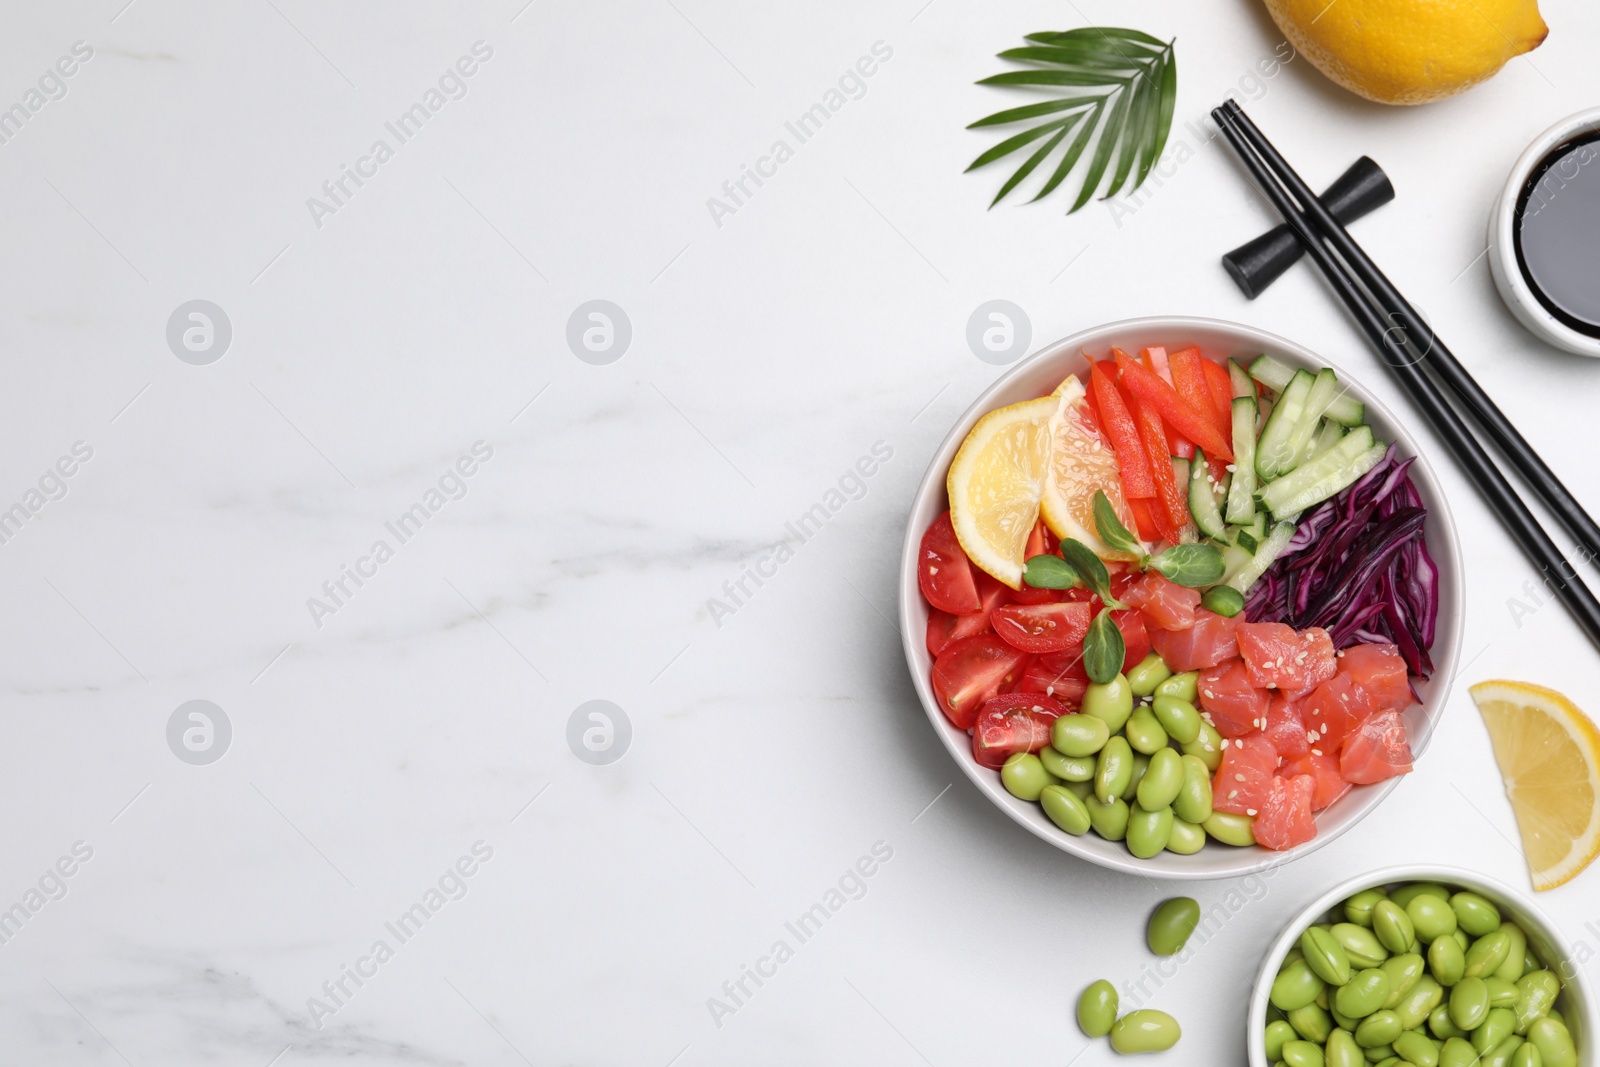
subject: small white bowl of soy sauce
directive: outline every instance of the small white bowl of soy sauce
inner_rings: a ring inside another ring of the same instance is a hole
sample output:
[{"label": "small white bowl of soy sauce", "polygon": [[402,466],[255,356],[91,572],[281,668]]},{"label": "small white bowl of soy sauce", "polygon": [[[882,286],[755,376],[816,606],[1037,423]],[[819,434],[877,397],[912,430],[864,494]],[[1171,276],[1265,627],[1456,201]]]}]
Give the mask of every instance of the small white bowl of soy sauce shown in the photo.
[{"label": "small white bowl of soy sauce", "polygon": [[1510,310],[1534,334],[1560,349],[1600,358],[1600,107],[1571,116],[1542,133],[1518,159],[1489,219],[1489,259],[1496,286]]}]

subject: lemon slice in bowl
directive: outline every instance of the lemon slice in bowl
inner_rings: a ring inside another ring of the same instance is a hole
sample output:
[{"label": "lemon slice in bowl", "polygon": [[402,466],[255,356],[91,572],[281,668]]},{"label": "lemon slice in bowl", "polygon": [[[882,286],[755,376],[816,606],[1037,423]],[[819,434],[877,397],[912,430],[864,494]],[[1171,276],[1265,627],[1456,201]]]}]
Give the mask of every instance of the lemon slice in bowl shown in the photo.
[{"label": "lemon slice in bowl", "polygon": [[951,518],[958,541],[973,563],[1012,589],[1020,588],[1026,545],[1037,520],[1049,468],[1053,438],[1052,423],[1062,402],[1053,395],[998,408],[983,416],[972,429],[953,459],[947,478]]},{"label": "lemon slice in bowl", "polygon": [[1475,684],[1469,689],[1485,723],[1517,822],[1534,889],[1547,891],[1572,879],[1600,854],[1600,729],[1564,695],[1545,687],[1514,681],[1494,680]]},{"label": "lemon slice in bowl", "polygon": [[1136,530],[1135,521],[1122,493],[1119,465],[1114,452],[1101,434],[1087,408],[1085,386],[1075,374],[1065,378],[1053,394],[1062,404],[1052,423],[1053,442],[1049,473],[1041,500],[1041,512],[1047,526],[1059,539],[1075,538],[1104,559],[1133,559],[1131,554],[1113,552],[1105,546],[1096,533],[1093,506],[1096,491],[1103,492],[1126,529]]}]

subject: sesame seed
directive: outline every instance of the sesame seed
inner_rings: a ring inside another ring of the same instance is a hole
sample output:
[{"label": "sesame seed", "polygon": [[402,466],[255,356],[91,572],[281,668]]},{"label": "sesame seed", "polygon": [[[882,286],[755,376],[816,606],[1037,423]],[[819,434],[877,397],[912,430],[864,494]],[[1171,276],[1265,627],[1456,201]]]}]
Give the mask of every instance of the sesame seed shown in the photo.
[{"label": "sesame seed", "polygon": [[1236,781],[1241,782],[1245,782],[1245,776],[1241,773],[1236,773],[1234,777]]},{"label": "sesame seed", "polygon": [[1322,756],[1323,752],[1319,749],[1315,748],[1311,748],[1311,753],[1318,756]]},{"label": "sesame seed", "polygon": [[1228,795],[1228,799],[1232,799],[1236,798],[1238,794],[1238,790],[1232,790]]},{"label": "sesame seed", "polygon": [[1251,808],[1247,808],[1246,813],[1248,816],[1255,817],[1258,813],[1257,809]]}]

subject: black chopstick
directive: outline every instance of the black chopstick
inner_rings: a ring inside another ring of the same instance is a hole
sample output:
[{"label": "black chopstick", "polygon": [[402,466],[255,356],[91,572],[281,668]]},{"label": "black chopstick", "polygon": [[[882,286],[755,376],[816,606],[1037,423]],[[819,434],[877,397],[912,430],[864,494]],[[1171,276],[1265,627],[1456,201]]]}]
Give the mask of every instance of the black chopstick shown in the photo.
[{"label": "black chopstick", "polygon": [[1460,398],[1506,458],[1575,539],[1589,560],[1600,558],[1600,527],[1426,322],[1274,148],[1235,101],[1229,100],[1223,106],[1247,141],[1267,161],[1314,226],[1331,245],[1377,301],[1391,326],[1398,324],[1413,347],[1441,379]]},{"label": "black chopstick", "polygon": [[1322,241],[1274,174],[1289,167],[1262,136],[1260,149],[1254,148],[1228,108],[1218,107],[1211,114],[1260,189],[1274,205],[1362,329],[1369,342],[1450,448],[1483,496],[1531,560],[1554,579],[1553,590],[1595,645],[1600,649],[1600,603],[1582,581],[1440,390],[1407,350],[1405,336],[1346,271],[1345,266]]}]

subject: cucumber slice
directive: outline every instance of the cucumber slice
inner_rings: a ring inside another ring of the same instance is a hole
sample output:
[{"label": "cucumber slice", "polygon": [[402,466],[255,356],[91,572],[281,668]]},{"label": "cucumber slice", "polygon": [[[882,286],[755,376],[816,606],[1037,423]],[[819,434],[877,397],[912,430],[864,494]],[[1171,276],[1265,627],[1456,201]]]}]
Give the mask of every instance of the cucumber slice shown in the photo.
[{"label": "cucumber slice", "polygon": [[1261,479],[1269,482],[1285,474],[1293,468],[1296,456],[1291,446],[1291,436],[1305,415],[1306,406],[1316,378],[1307,371],[1301,370],[1295,372],[1278,399],[1256,446],[1256,470]]},{"label": "cucumber slice", "polygon": [[1300,418],[1290,432],[1288,448],[1292,457],[1292,464],[1296,465],[1308,456],[1313,438],[1331,401],[1338,395],[1339,385],[1336,375],[1331,369],[1323,368],[1316,376]]},{"label": "cucumber slice", "polygon": [[1242,593],[1246,593],[1283,551],[1297,528],[1292,522],[1279,521],[1247,563],[1232,575],[1227,576],[1224,583]]},{"label": "cucumber slice", "polygon": [[1230,528],[1232,542],[1253,553],[1266,537],[1267,517],[1264,511],[1258,509],[1253,520],[1248,525],[1234,526]]},{"label": "cucumber slice", "polygon": [[1192,518],[1200,533],[1211,538],[1225,538],[1227,534],[1226,526],[1220,508],[1222,494],[1213,483],[1203,450],[1197,448],[1193,461],[1189,464],[1188,501]]},{"label": "cucumber slice", "polygon": [[1234,545],[1229,545],[1222,548],[1222,554],[1224,562],[1224,582],[1226,582],[1250,564],[1254,556],[1253,552]]},{"label": "cucumber slice", "polygon": [[[1289,383],[1295,373],[1293,369],[1270,356],[1262,355],[1250,365],[1249,374],[1255,381],[1276,392],[1281,392]],[[1325,412],[1326,417],[1345,426],[1354,427],[1364,423],[1364,404],[1350,396],[1340,391]]]},{"label": "cucumber slice", "polygon": [[1232,446],[1235,453],[1234,470],[1227,499],[1226,518],[1231,523],[1247,523],[1256,513],[1254,495],[1257,486],[1256,469],[1256,443],[1257,401],[1252,397],[1238,397],[1232,401]]},{"label": "cucumber slice", "polygon": [[1318,457],[1336,446],[1345,433],[1345,428],[1341,425],[1330,420],[1325,420],[1312,442],[1307,454],[1302,459],[1302,463]]},{"label": "cucumber slice", "polygon": [[1238,360],[1230,358],[1227,364],[1234,398],[1246,398],[1254,399],[1259,395],[1255,382]]},{"label": "cucumber slice", "polygon": [[1328,452],[1265,487],[1259,495],[1260,502],[1275,516],[1282,517],[1299,512],[1325,500],[1352,484],[1381,460],[1386,452],[1386,445],[1375,443],[1369,427],[1362,426],[1346,435]]}]

